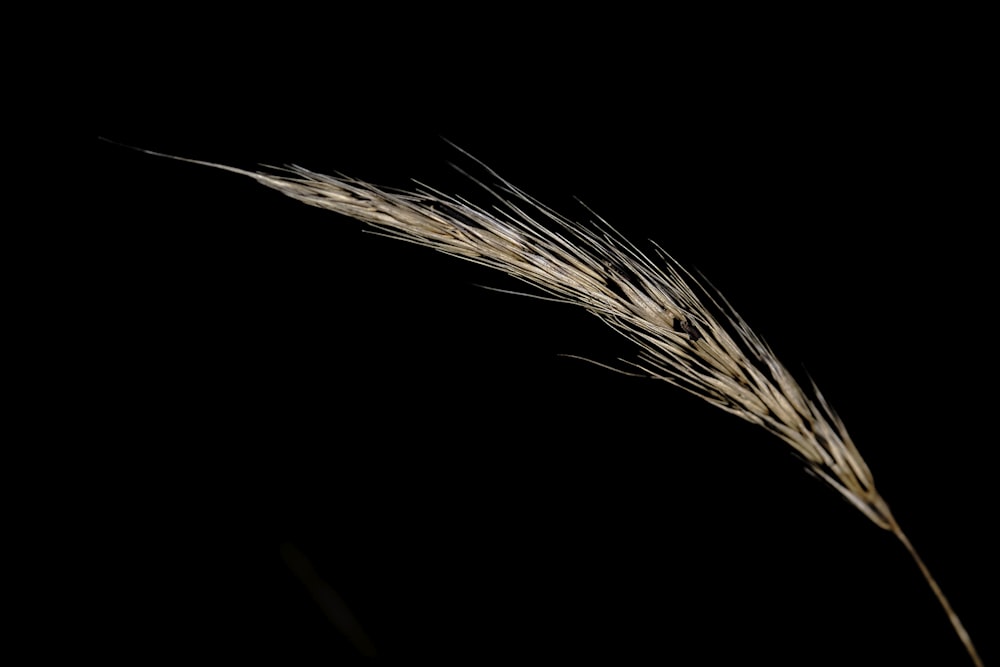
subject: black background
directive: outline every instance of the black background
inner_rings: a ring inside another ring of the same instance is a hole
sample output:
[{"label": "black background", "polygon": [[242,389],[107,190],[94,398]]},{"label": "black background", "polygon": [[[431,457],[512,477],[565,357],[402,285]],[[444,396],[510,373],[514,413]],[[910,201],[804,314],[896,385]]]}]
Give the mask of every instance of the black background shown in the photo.
[{"label": "black background", "polygon": [[[632,350],[597,320],[572,308],[481,288],[524,289],[506,277],[426,250],[366,233],[359,223],[295,203],[242,177],[97,142],[97,197],[86,234],[98,250],[86,255],[85,327],[99,340],[101,373],[115,382],[113,437],[126,436],[134,448],[125,482],[141,499],[111,514],[138,554],[129,567],[161,577],[159,595],[185,598],[183,617],[151,623],[151,651],[181,651],[188,641],[220,640],[218,652],[276,650],[283,664],[366,664],[276,554],[287,544],[304,554],[364,628],[384,664],[599,660],[675,664],[964,664],[963,648],[901,545],[805,473],[780,441],[663,383],[618,375],[562,354],[612,363]],[[976,171],[978,88],[952,49],[864,28],[763,33],[710,21],[647,31],[638,15],[621,24],[497,23],[496,18],[451,17],[433,30],[411,24],[411,17],[339,16],[333,24],[299,18],[258,27],[190,20],[153,34],[157,20],[138,18],[110,44],[95,77],[97,134],[123,144],[247,168],[291,163],[405,189],[415,180],[476,199],[477,188],[448,165],[463,159],[447,138],[569,217],[588,217],[575,196],[636,242],[651,239],[713,282],[799,377],[811,376],[841,414],[887,499],[989,660],[995,546],[987,542],[995,494],[989,469],[991,399],[987,237],[980,206],[986,179]],[[250,538],[234,551],[217,537]]]}]

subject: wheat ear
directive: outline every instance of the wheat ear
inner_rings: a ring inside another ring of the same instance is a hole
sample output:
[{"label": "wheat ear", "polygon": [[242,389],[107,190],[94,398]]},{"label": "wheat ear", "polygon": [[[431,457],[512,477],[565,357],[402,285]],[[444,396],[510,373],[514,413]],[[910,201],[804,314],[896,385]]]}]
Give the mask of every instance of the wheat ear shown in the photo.
[{"label": "wheat ear", "polygon": [[224,165],[143,151],[245,175],[298,201],[360,220],[388,235],[506,272],[561,301],[581,306],[638,345],[640,353],[633,365],[643,373],[675,385],[740,418],[762,426],[792,447],[805,463],[807,471],[826,482],[879,527],[894,534],[912,556],[976,666],[983,665],[961,621],[877,490],[871,473],[840,420],[814,385],[807,393],[722,296],[708,288],[658,247],[652,259],[602,221],[588,228],[563,217],[483,166],[497,185],[478,183],[494,196],[497,204],[490,211],[457,197],[426,188],[413,192],[388,190],[357,180],[320,174],[295,166],[279,170],[253,172]]}]

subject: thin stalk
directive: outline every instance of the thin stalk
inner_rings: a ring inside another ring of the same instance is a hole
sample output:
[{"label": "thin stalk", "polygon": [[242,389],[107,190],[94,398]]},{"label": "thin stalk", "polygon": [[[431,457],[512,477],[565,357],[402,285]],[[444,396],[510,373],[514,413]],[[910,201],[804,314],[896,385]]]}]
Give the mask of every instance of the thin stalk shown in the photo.
[{"label": "thin stalk", "polygon": [[976,667],[983,667],[983,663],[976,650],[969,635],[959,617],[952,607],[947,598],[912,544],[895,520],[890,515],[890,530],[904,546],[914,560],[948,617],[952,625],[965,647]]}]

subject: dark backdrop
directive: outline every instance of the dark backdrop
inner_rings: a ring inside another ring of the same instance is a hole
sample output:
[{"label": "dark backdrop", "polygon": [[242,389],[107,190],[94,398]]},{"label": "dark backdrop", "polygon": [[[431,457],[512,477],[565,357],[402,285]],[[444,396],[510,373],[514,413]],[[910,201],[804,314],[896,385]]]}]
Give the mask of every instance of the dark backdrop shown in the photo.
[{"label": "dark backdrop", "polygon": [[[358,651],[308,594],[331,587],[335,607],[352,615],[386,664],[602,660],[675,664],[963,664],[963,650],[903,547],[803,471],[783,443],[661,382],[626,377],[563,355],[614,363],[632,350],[597,320],[570,307],[482,289],[522,289],[507,277],[410,245],[367,234],[359,223],[305,206],[234,175],[97,142],[96,199],[87,228],[99,251],[87,255],[88,324],[121,391],[109,413],[135,449],[126,480],[138,493],[143,521],[121,521],[124,537],[170,528],[170,562],[181,571],[188,609],[171,645],[215,634],[235,605],[213,582],[232,583],[263,616],[224,635],[234,648],[276,647],[284,664],[365,664]],[[146,149],[243,167],[292,163],[406,189],[416,181],[477,199],[477,188],[448,165],[462,158],[449,139],[568,216],[587,218],[576,197],[638,243],[651,239],[714,283],[800,378],[811,376],[841,414],[891,506],[986,653],[995,548],[986,542],[995,486],[987,473],[990,345],[986,240],[977,208],[986,183],[968,164],[976,131],[962,121],[976,106],[975,87],[936,67],[934,56],[865,42],[864,56],[834,37],[811,49],[809,34],[777,47],[767,40],[733,43],[703,26],[705,40],[683,41],[626,30],[614,45],[588,30],[557,46],[547,42],[556,26],[509,33],[477,18],[456,41],[447,29],[408,38],[404,20],[349,40],[302,35],[308,49],[274,51],[253,38],[227,49],[189,26],[162,40],[127,33],[96,78],[98,135]],[[248,546],[219,555],[215,538],[245,524]],[[303,557],[317,576],[308,587],[292,572]]]}]

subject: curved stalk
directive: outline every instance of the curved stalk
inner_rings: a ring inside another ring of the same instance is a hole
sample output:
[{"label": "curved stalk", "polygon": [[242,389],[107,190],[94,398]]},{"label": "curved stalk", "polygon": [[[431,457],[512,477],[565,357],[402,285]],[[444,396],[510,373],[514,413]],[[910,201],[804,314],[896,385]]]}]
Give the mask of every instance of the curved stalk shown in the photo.
[{"label": "curved stalk", "polygon": [[952,607],[947,598],[912,544],[895,520],[890,516],[890,530],[904,546],[914,560],[942,607],[976,667],[983,667],[983,663],[977,652],[969,635],[959,617]]}]

